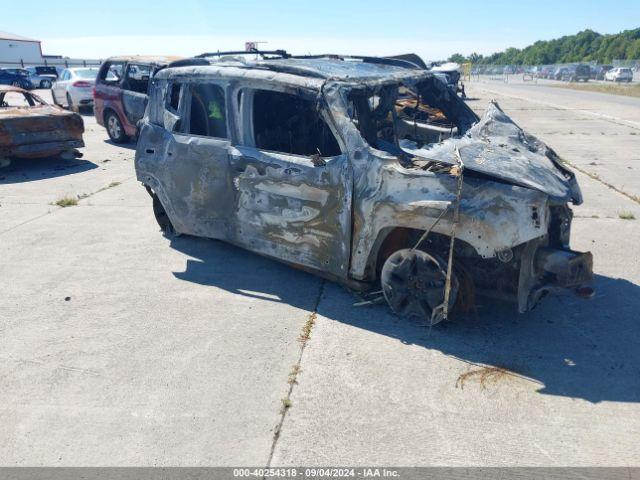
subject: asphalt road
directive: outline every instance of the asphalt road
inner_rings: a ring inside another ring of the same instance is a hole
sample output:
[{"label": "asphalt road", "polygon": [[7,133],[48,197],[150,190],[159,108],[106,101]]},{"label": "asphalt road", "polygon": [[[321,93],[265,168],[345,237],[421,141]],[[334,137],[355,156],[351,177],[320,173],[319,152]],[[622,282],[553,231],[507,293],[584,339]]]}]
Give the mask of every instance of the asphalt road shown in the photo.
[{"label": "asphalt road", "polygon": [[471,91],[476,92],[484,98],[496,97],[511,116],[554,148],[571,164],[630,195],[640,198],[640,150],[640,98],[552,87],[545,80],[537,84],[513,79],[509,83],[485,81],[471,83]]},{"label": "asphalt road", "polygon": [[[385,306],[353,307],[356,298],[342,287],[219,242],[182,236],[169,242],[157,230],[148,195],[134,179],[133,150],[112,145],[91,116],[85,116],[87,144],[82,161],[22,161],[0,171],[0,382],[0,465],[414,465],[543,466],[640,465],[640,322],[640,220],[621,220],[620,212],[630,212],[640,219],[640,205],[630,197],[638,194],[639,109],[616,97],[488,83],[469,84],[470,104],[480,112],[492,97],[522,126],[554,147],[566,160],[592,175],[578,173],[586,203],[574,209],[573,248],[594,252],[597,294],[590,302],[571,297],[549,297],[533,312],[519,316],[511,306],[484,302],[476,314],[431,329],[391,315]],[[76,207],[61,208],[50,204],[63,196],[85,194]],[[311,333],[303,351],[299,336],[313,322]]]}]

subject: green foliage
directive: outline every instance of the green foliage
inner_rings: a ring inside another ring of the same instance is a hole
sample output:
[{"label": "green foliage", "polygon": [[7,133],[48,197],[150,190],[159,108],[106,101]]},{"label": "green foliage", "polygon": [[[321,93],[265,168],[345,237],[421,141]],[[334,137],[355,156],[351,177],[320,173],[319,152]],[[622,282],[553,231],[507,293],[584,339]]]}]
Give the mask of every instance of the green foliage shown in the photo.
[{"label": "green foliage", "polygon": [[615,59],[625,60],[640,59],[640,28],[630,30],[626,30],[617,34],[603,35],[592,30],[584,30],[575,35],[567,36],[547,41],[538,41],[522,49],[510,48],[485,57],[474,52],[466,58],[459,54],[452,55],[449,60],[459,63],[466,62],[505,65],[538,65],[595,61],[602,64],[609,64]]},{"label": "green foliage", "polygon": [[466,59],[463,55],[459,53],[454,53],[456,54],[451,55],[448,60],[450,62],[460,63],[464,63],[466,60]]}]

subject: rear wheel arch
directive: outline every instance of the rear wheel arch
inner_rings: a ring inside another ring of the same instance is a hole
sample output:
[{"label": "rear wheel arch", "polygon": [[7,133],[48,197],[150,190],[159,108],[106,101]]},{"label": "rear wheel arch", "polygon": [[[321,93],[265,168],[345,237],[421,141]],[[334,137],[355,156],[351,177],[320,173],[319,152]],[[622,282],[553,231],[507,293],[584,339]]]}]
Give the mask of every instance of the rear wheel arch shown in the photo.
[{"label": "rear wheel arch", "polygon": [[103,121],[105,124],[106,126],[107,117],[109,113],[113,113],[114,114],[121,120],[117,112],[111,107],[105,107],[103,110],[102,115]]},{"label": "rear wheel arch", "polygon": [[[104,126],[106,128],[110,138],[116,143],[125,143],[129,141],[129,137],[126,132],[122,119],[116,110],[110,107],[106,107],[102,113]],[[120,135],[116,137],[110,129],[109,122],[109,117],[115,117],[119,123],[120,127]]]},{"label": "rear wheel arch", "polygon": [[152,199],[152,206],[155,219],[164,235],[169,238],[180,234],[177,232],[169,214],[165,205],[167,205],[167,200],[160,189],[157,190],[147,184],[143,184]]}]

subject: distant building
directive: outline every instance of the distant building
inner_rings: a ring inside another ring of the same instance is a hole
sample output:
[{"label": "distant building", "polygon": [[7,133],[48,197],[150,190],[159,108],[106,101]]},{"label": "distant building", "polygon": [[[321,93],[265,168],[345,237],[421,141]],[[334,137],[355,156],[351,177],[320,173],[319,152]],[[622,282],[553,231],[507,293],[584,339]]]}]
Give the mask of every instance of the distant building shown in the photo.
[{"label": "distant building", "polygon": [[0,31],[0,64],[19,64],[24,61],[24,65],[43,63],[43,59],[40,41],[5,32]]}]

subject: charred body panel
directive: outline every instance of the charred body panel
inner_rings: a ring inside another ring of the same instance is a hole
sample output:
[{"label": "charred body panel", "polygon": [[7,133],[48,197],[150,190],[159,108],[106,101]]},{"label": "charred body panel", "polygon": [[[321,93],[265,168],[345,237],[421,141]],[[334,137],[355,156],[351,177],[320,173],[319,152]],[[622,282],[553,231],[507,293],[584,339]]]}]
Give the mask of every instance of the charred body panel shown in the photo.
[{"label": "charred body panel", "polygon": [[[248,81],[239,83],[238,74],[221,78],[212,74],[196,77],[184,73],[169,81],[159,77],[151,94],[149,117],[164,126],[147,123],[143,126],[136,156],[138,177],[157,194],[177,232],[222,239],[243,246],[260,253],[311,269],[326,271],[337,278],[345,278],[349,266],[352,186],[350,165],[345,154],[323,159],[325,166],[319,169],[308,156],[270,151],[255,145],[253,134],[240,120],[241,115],[253,116],[251,110],[240,104],[241,90],[246,100],[255,89],[299,95],[314,100],[317,92],[310,90],[305,96],[299,85],[294,86],[287,83],[287,75],[282,75],[281,82]],[[192,134],[192,113],[194,94],[191,87],[197,84],[218,85],[225,93],[227,138],[216,138]],[[155,107],[171,94],[172,85],[183,85],[179,110],[170,111]],[[233,146],[231,139],[242,139]]]},{"label": "charred body panel", "polygon": [[68,152],[77,156],[75,149],[84,146],[82,135],[84,131],[84,125],[82,119],[78,114],[66,111],[61,108],[47,104],[39,97],[31,93],[16,87],[4,87],[0,88],[0,157],[31,158],[41,158]]},{"label": "charred body panel", "polygon": [[[158,73],[151,86],[149,103],[136,154],[137,177],[156,195],[177,232],[222,239],[351,285],[365,287],[379,280],[383,265],[395,251],[419,248],[427,253],[419,264],[445,272],[449,292],[469,302],[469,289],[514,300],[521,312],[529,309],[549,290],[580,287],[591,280],[591,256],[571,251],[568,246],[571,216],[567,203],[583,201],[574,176],[549,147],[521,130],[493,103],[481,120],[432,73],[377,64],[348,64],[337,59],[291,59],[249,62],[228,60],[203,65],[200,58],[196,64],[168,68]],[[199,132],[195,126],[199,85],[216,85],[218,94],[203,104],[215,134]],[[276,114],[261,113],[258,98],[266,92],[275,103],[280,95],[289,95],[287,104],[267,103]],[[429,287],[410,291],[430,291],[430,304],[433,308],[433,280],[442,274],[413,275],[413,283],[432,279]],[[313,104],[318,116],[311,115],[304,105]],[[278,124],[287,115],[284,129]]]}]

